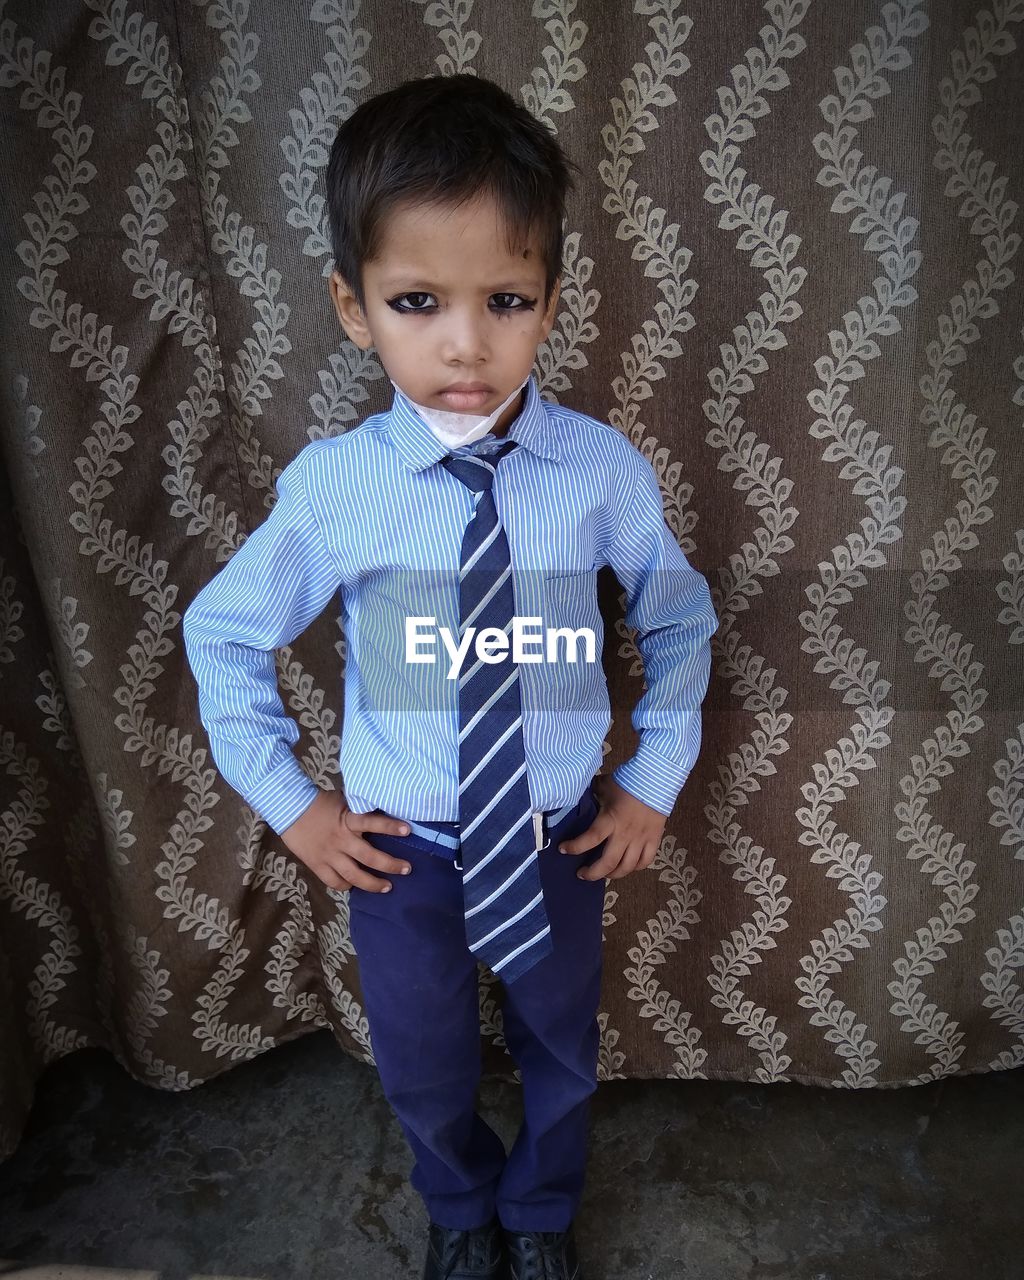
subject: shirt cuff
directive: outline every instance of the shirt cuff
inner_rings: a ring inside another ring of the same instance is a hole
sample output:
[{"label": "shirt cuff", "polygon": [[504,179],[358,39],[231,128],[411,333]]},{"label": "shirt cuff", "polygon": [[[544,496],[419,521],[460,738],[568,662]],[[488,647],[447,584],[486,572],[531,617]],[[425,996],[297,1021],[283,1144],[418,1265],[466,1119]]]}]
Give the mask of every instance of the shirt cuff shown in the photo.
[{"label": "shirt cuff", "polygon": [[321,790],[309,777],[289,751],[287,756],[259,785],[246,795],[246,801],[267,823],[274,832],[279,835],[309,808]]},{"label": "shirt cuff", "polygon": [[612,777],[622,788],[652,808],[668,817],[689,774],[690,770],[677,764],[641,742],[634,756],[612,771]]}]

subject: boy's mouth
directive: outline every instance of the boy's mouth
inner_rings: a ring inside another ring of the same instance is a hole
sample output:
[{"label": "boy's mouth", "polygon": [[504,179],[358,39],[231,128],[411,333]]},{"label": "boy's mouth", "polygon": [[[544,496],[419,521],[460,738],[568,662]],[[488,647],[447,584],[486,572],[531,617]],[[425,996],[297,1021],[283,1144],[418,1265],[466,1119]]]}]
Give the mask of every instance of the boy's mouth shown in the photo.
[{"label": "boy's mouth", "polygon": [[481,383],[457,383],[450,386],[439,393],[442,400],[454,411],[468,412],[481,407],[494,395],[493,388]]}]

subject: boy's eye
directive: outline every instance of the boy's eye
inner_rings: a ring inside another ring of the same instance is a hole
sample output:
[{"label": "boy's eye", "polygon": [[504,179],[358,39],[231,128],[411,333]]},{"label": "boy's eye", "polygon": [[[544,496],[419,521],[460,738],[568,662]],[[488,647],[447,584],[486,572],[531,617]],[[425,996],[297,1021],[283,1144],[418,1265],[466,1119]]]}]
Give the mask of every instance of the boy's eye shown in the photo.
[{"label": "boy's eye", "polygon": [[[492,298],[503,300],[500,304],[498,309],[505,311],[523,311],[532,310],[535,304],[535,299],[531,300],[518,295],[507,293],[492,294]],[[514,305],[518,301],[521,305]]]},{"label": "boy's eye", "polygon": [[[436,308],[422,305],[423,300],[432,298],[431,294],[424,292],[410,292],[389,300],[386,305],[401,314],[426,313]],[[500,314],[507,314],[518,311],[528,311],[533,309],[537,299],[530,299],[511,293],[497,293],[490,296],[496,303],[494,309]],[[410,305],[401,305],[408,299]]]},{"label": "boy's eye", "polygon": [[[424,306],[420,305],[418,300],[422,300],[430,298],[430,294],[423,292],[414,292],[402,295],[398,298],[390,301],[388,305],[399,312],[420,311],[427,309]],[[409,306],[400,306],[397,304],[406,299],[413,299],[413,305]]]}]

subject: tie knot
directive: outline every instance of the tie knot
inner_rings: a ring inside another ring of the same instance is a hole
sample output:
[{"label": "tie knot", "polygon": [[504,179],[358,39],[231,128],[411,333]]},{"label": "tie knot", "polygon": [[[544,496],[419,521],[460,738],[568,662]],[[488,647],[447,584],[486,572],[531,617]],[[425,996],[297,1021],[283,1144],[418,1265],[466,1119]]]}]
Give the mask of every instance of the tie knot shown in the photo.
[{"label": "tie knot", "polygon": [[485,455],[456,457],[450,454],[441,459],[441,464],[473,492],[487,491],[492,489],[497,465],[501,459],[518,446],[516,440],[510,440]]}]

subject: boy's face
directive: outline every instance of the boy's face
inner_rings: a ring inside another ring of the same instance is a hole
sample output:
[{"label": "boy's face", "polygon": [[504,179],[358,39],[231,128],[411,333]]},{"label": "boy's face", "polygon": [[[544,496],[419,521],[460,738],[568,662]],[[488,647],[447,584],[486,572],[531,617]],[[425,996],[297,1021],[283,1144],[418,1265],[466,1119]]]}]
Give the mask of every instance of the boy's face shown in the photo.
[{"label": "boy's face", "polygon": [[[536,243],[519,247],[518,254],[508,252],[498,207],[489,196],[480,196],[458,208],[423,204],[399,206],[387,219],[378,258],[364,265],[365,314],[347,283],[334,271],[328,285],[343,330],[363,350],[374,347],[389,377],[413,401],[436,409],[485,417],[531,374],[537,350],[553,326],[559,293],[558,281],[546,310],[543,301],[545,266]],[[493,429],[501,436],[521,411],[521,395],[508,406]],[[462,396],[445,390],[458,383],[483,383],[487,390]]]}]

